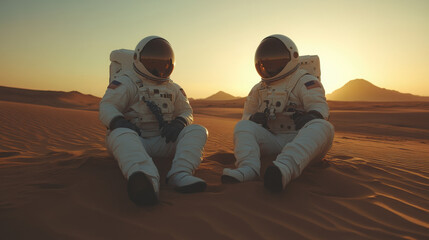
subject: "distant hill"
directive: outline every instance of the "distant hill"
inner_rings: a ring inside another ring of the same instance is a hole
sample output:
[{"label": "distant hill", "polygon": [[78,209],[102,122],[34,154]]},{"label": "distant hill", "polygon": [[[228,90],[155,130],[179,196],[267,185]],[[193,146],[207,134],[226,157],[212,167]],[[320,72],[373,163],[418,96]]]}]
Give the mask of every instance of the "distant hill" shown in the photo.
[{"label": "distant hill", "polygon": [[97,97],[90,95],[83,94],[79,92],[75,91],[68,92],[58,91],[49,91],[33,90],[16,88],[0,86],[0,101],[5,101],[25,103],[50,106],[64,108],[69,108],[91,110],[98,110],[98,104],[101,99]]},{"label": "distant hill", "polygon": [[220,91],[204,99],[205,100],[217,100],[215,101],[222,100],[231,100],[240,98],[241,97],[236,97],[222,91]]},{"label": "distant hill", "polygon": [[418,96],[406,93],[401,93],[397,91],[387,89],[378,87],[367,81],[363,79],[356,79],[350,81],[340,88],[336,90],[332,93],[326,95],[328,100],[339,101],[357,101],[380,102],[390,102],[413,101],[429,101],[429,97]]}]

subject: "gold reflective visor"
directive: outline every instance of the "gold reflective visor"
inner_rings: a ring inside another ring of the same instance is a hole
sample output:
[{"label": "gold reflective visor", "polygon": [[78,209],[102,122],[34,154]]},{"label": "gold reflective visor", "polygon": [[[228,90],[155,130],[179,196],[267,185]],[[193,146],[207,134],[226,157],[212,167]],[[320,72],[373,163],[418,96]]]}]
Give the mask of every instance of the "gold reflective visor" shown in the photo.
[{"label": "gold reflective visor", "polygon": [[157,39],[150,40],[143,48],[140,53],[140,61],[149,72],[153,75],[157,77],[164,78],[168,78],[173,71],[174,65],[175,60],[173,51],[169,43],[165,39],[159,38],[155,38]]},{"label": "gold reflective visor", "polygon": [[255,66],[257,71],[262,78],[270,78],[274,77],[282,71],[287,64],[291,59],[290,53],[282,41],[276,38],[272,37],[267,37],[261,42],[256,51],[255,56]]}]

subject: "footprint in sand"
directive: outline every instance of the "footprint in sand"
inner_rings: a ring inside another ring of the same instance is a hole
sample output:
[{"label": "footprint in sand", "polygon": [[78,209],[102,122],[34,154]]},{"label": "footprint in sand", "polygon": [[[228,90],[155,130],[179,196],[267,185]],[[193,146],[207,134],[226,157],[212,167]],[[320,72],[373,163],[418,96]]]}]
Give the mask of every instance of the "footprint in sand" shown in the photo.
[{"label": "footprint in sand", "polygon": [[338,159],[343,160],[345,160],[352,159],[353,157],[352,156],[342,155],[335,155],[331,157]]}]

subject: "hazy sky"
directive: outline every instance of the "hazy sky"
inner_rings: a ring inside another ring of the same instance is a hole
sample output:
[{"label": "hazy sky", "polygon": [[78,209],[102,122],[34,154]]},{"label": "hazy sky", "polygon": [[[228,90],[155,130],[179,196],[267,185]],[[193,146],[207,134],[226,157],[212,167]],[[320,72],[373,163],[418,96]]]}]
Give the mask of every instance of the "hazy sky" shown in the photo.
[{"label": "hazy sky", "polygon": [[322,78],[327,94],[353,79],[363,78],[381,87],[421,95],[429,95],[429,0],[410,0],[300,1],[273,0],[255,1],[159,1],[56,0],[0,0],[0,85],[34,89],[70,91],[74,90],[98,96],[103,96],[108,83],[109,54],[112,50],[121,48],[132,49],[144,36],[157,35],[165,38],[172,44],[176,59],[176,65],[171,78],[184,88],[190,97],[203,98],[221,90],[237,96],[246,96],[252,86],[260,80],[254,66],[254,53],[261,40],[266,36],[277,33],[289,36],[297,45],[301,55],[320,55],[322,71]]}]

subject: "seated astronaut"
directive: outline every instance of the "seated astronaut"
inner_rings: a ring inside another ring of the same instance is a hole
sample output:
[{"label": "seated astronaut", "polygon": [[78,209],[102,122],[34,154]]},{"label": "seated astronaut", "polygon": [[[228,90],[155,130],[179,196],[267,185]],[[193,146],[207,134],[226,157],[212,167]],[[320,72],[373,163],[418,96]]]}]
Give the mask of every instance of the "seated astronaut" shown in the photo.
[{"label": "seated astronaut", "polygon": [[106,139],[107,148],[118,162],[120,169],[127,180],[127,187],[129,198],[138,205],[152,205],[158,203],[160,184],[160,175],[151,157],[173,157],[172,165],[167,175],[167,183],[180,192],[187,193],[200,192],[205,190],[206,184],[204,180],[193,176],[194,171],[200,164],[204,145],[207,139],[207,130],[199,125],[191,125],[193,118],[191,107],[183,89],[169,78],[174,68],[174,54],[170,45],[165,39],[155,36],[149,36],[140,41],[136,47],[135,51],[127,50],[116,50],[111,53],[111,76],[110,83],[100,103],[99,110],[99,117],[101,121],[108,129]]},{"label": "seated astronaut", "polygon": [[252,88],[246,100],[242,120],[237,123],[234,130],[234,153],[236,160],[236,169],[225,168],[221,177],[222,183],[235,183],[254,180],[260,176],[261,155],[277,154],[275,161],[265,171],[263,180],[265,188],[273,192],[281,192],[290,181],[298,177],[310,162],[323,158],[331,147],[334,135],[334,128],[327,120],[329,116],[329,109],[326,101],[324,89],[320,81],[300,66],[298,49],[292,40],[282,35],[271,35],[262,40],[256,51],[255,58],[256,69],[262,80]]}]

